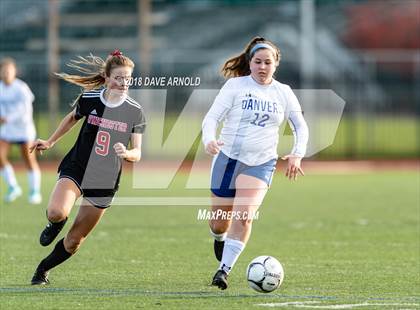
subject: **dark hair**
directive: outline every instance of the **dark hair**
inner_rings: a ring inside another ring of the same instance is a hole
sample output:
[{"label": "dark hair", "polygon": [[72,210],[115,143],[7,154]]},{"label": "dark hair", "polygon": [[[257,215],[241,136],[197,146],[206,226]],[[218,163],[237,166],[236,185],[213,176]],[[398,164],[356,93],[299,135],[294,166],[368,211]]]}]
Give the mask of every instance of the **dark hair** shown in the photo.
[{"label": "dark hair", "polygon": [[221,70],[223,76],[227,78],[232,77],[236,77],[249,75],[251,73],[249,63],[253,57],[250,53],[252,49],[256,44],[261,43],[269,44],[275,52],[274,58],[277,63],[280,61],[281,55],[280,50],[275,44],[270,41],[265,39],[262,37],[254,37],[246,46],[242,53],[239,55],[231,58],[226,61],[223,66]]}]

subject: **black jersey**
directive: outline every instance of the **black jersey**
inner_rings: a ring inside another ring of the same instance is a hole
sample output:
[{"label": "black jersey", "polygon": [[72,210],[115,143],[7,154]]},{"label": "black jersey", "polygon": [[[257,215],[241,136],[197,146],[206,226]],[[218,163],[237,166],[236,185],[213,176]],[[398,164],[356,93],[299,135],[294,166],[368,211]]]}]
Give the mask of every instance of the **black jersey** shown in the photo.
[{"label": "black jersey", "polygon": [[113,146],[119,142],[123,144],[127,147],[132,133],[143,133],[145,129],[146,123],[143,108],[135,101],[132,98],[128,97],[118,104],[114,105],[107,103],[103,96],[105,89],[85,92],[78,98],[76,109],[76,119],[85,118],[84,122],[79,133],[76,143],[65,157],[60,165],[59,170],[66,168],[73,167],[84,172],[83,182],[80,184],[82,188],[114,188],[119,176],[121,169],[121,161],[116,154]]}]

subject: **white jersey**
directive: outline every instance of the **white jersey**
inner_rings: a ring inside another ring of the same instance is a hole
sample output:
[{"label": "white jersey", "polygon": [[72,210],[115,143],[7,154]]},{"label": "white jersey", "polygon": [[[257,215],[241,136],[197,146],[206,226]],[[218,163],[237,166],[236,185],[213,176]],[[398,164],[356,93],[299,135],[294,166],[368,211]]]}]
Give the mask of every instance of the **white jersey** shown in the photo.
[{"label": "white jersey", "polygon": [[33,112],[32,103],[34,100],[34,95],[26,83],[19,79],[15,79],[10,85],[6,85],[3,81],[0,81],[0,117],[5,119],[7,121],[0,126],[0,139],[12,142],[26,142],[33,141],[36,135],[35,128],[33,121]]},{"label": "white jersey", "polygon": [[296,140],[291,154],[303,157],[306,151],[306,146],[308,139],[308,128],[303,118],[300,104],[290,87],[275,80],[269,85],[258,84],[250,75],[229,79],[221,89],[203,122],[203,142],[205,146],[209,141],[216,140],[216,130],[220,121],[225,120],[219,138],[224,143],[221,149],[223,153],[250,166],[256,166],[278,157],[277,153],[278,135],[279,127],[286,118],[292,128]]}]

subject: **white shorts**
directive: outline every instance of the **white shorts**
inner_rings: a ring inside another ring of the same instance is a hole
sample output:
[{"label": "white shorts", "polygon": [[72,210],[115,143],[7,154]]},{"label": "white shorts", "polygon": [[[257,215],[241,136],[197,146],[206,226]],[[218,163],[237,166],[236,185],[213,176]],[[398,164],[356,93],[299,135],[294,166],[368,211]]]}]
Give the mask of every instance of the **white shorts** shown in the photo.
[{"label": "white shorts", "polygon": [[30,142],[35,140],[36,136],[36,131],[33,122],[24,123],[22,122],[15,122],[11,123],[6,123],[0,126],[0,139],[6,141],[10,143],[15,143]]}]

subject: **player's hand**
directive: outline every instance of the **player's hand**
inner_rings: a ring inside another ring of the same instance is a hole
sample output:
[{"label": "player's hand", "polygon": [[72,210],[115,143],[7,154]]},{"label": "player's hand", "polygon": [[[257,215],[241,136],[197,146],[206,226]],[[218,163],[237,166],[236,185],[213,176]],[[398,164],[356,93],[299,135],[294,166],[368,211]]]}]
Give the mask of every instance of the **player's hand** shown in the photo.
[{"label": "player's hand", "polygon": [[287,155],[282,157],[282,160],[288,160],[288,166],[286,170],[285,176],[289,178],[289,180],[297,180],[297,177],[299,173],[303,176],[305,175],[304,172],[301,167],[301,163],[302,157],[300,157],[293,155]]},{"label": "player's hand", "polygon": [[37,139],[37,140],[33,142],[31,146],[29,148],[30,153],[31,153],[35,150],[39,151],[41,155],[43,151],[48,149],[52,147],[54,145],[47,140]]},{"label": "player's hand", "polygon": [[225,145],[224,144],[222,141],[218,140],[218,141],[215,140],[208,142],[205,148],[205,150],[208,154],[213,155],[217,155],[220,151],[221,146]]},{"label": "player's hand", "polygon": [[7,120],[5,118],[1,117],[0,118],[0,125],[1,125],[7,122]]},{"label": "player's hand", "polygon": [[128,156],[126,147],[122,144],[122,143],[118,142],[113,147],[116,153],[119,158],[124,159]]}]

